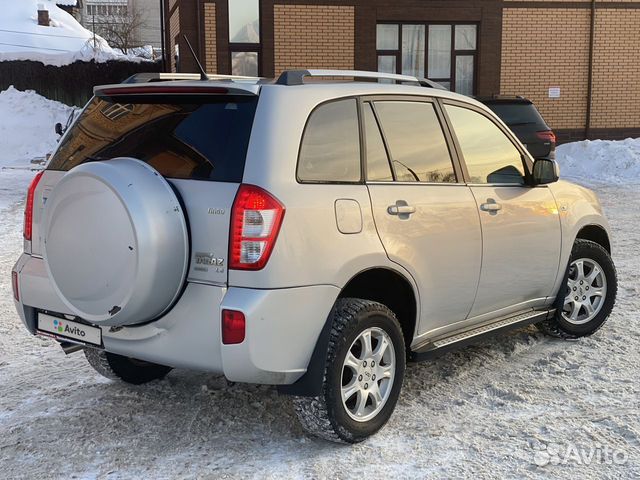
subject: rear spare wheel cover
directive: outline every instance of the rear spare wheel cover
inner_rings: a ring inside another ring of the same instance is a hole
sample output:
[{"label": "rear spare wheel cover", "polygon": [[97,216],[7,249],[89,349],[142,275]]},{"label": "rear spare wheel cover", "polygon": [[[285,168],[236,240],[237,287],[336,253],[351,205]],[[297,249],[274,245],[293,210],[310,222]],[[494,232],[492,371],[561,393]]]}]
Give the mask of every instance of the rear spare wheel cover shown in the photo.
[{"label": "rear spare wheel cover", "polygon": [[142,323],[155,319],[169,309],[179,296],[187,273],[189,253],[189,242],[185,215],[176,194],[168,183],[155,169],[143,162],[130,158],[117,159],[81,164],[68,172],[55,187],[44,208],[43,221],[44,258],[48,274],[58,295],[71,312],[92,323],[110,326]]}]

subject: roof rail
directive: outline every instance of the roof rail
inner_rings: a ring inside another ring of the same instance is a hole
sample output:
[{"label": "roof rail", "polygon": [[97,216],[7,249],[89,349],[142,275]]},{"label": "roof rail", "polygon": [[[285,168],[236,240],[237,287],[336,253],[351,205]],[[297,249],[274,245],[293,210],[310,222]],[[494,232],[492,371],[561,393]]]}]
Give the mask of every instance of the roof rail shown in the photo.
[{"label": "roof rail", "polygon": [[[164,81],[185,80],[200,80],[202,75],[195,73],[174,73],[152,72],[145,72],[132,75],[122,82],[126,84],[139,83],[144,83]],[[212,74],[207,74],[207,78],[210,80],[259,80],[259,77],[240,76]]]},{"label": "roof rail", "polygon": [[424,78],[420,78],[419,81],[420,86],[449,91],[447,88],[440,84],[428,79]]},{"label": "roof rail", "polygon": [[310,69],[308,70],[291,70],[283,71],[276,83],[282,85],[303,85],[305,77],[349,77],[360,78],[383,79],[392,80],[400,82],[410,82],[420,84],[420,81],[414,76],[376,72],[349,70],[338,70]]}]

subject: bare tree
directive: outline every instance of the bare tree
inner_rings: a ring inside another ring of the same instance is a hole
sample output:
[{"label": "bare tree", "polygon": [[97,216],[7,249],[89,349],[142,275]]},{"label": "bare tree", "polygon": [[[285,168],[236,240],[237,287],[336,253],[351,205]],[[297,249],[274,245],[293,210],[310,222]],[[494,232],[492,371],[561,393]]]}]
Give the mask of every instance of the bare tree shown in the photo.
[{"label": "bare tree", "polygon": [[135,7],[131,7],[109,12],[96,18],[96,23],[99,23],[99,28],[103,37],[107,40],[111,47],[121,50],[125,55],[129,53],[132,48],[140,46],[140,31],[145,25],[145,17],[144,12],[140,9]]}]

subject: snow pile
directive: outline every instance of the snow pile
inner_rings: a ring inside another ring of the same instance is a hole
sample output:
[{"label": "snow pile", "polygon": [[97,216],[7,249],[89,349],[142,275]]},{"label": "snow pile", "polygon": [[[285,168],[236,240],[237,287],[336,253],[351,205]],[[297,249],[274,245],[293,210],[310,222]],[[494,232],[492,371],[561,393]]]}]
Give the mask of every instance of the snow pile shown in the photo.
[{"label": "snow pile", "polygon": [[[0,61],[21,60],[39,61],[47,65],[60,66],[72,63],[77,60],[102,62],[115,59],[124,59],[132,61],[141,61],[136,57],[122,55],[111,48],[105,40],[98,36],[94,37],[93,33],[86,29],[69,14],[55,5],[57,1],[45,0],[3,1],[0,19]],[[38,26],[38,5],[49,11],[50,26]]]},{"label": "snow pile", "polygon": [[588,140],[570,143],[559,146],[556,151],[557,160],[560,165],[562,177],[579,180],[583,183],[594,184],[621,184],[640,183],[640,138],[630,138],[620,141]]},{"label": "snow pile", "polygon": [[54,130],[55,123],[60,122],[64,125],[74,108],[55,101],[49,100],[32,91],[21,92],[11,87],[4,91],[0,92],[0,169],[9,166],[13,167],[18,166],[31,167],[30,161],[36,158],[45,156],[56,147],[58,136]]}]

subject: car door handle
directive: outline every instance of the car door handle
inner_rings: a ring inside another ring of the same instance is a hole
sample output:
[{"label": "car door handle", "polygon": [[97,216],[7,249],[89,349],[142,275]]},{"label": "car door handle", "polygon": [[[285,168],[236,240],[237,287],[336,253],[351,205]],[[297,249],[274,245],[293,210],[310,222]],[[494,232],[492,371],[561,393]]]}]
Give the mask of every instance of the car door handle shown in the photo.
[{"label": "car door handle", "polygon": [[497,203],[496,204],[494,200],[493,202],[489,202],[481,204],[480,209],[484,211],[492,213],[496,213],[502,209],[502,205]]},{"label": "car door handle", "polygon": [[392,215],[409,215],[416,212],[416,208],[408,205],[395,204],[397,205],[392,205],[387,208],[388,213]]}]

